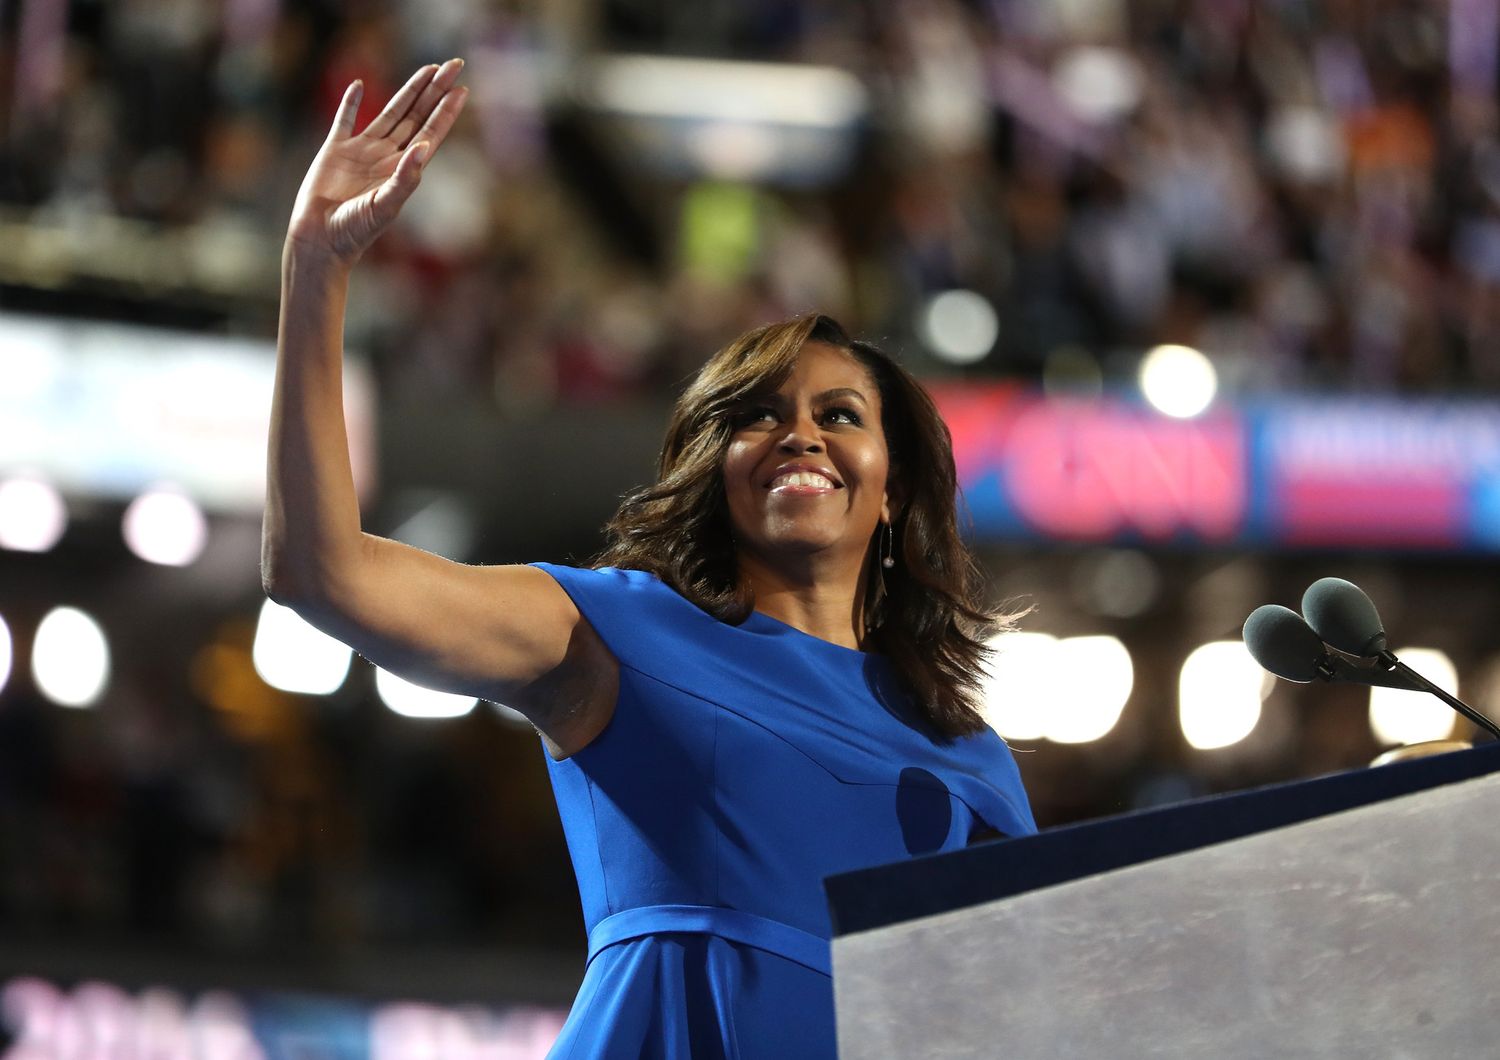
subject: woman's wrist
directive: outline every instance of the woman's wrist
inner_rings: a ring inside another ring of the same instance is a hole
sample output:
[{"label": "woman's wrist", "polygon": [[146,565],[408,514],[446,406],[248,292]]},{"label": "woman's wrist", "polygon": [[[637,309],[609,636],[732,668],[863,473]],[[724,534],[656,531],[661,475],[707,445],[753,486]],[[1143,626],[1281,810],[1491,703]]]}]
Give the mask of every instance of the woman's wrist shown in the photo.
[{"label": "woman's wrist", "polygon": [[300,279],[322,278],[332,281],[347,281],[355,262],[347,260],[325,245],[319,245],[288,234],[283,247],[283,277],[290,280],[294,273]]}]

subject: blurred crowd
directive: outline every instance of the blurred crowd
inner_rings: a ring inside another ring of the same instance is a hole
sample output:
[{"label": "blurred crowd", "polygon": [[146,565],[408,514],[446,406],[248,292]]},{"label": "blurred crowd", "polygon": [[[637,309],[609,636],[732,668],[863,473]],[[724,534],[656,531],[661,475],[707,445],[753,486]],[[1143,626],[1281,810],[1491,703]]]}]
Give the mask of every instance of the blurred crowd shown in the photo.
[{"label": "blurred crowd", "polygon": [[[1487,389],[1500,376],[1500,158],[1496,114],[1496,5],[1490,0],[899,0],[892,2],[589,0],[546,4],[496,0],[25,0],[0,7],[0,203],[5,221],[75,247],[76,254],[0,253],[5,282],[57,287],[110,259],[108,232],[176,236],[176,242],[136,238],[111,276],[156,297],[232,289],[238,327],[269,330],[274,312],[279,235],[297,185],[347,81],[365,78],[367,117],[417,63],[465,55],[472,103],[397,230],[369,256],[351,302],[351,342],[373,355],[386,381],[441,394],[489,393],[503,411],[671,388],[725,336],[764,319],[819,307],[936,371],[923,316],[933,296],[950,289],[976,292],[994,309],[999,332],[971,373],[1033,377],[1085,361],[1108,373],[1154,343],[1187,343],[1208,353],[1231,388]],[[697,172],[662,172],[644,143],[588,101],[591,62],[621,52],[825,65],[855,74],[870,99],[847,164],[812,181],[747,178],[707,161]]]},{"label": "blurred crowd", "polygon": [[[536,736],[488,706],[441,724],[407,721],[382,707],[371,692],[371,669],[361,662],[335,697],[292,696],[262,684],[251,665],[249,624],[231,620],[196,649],[178,632],[116,631],[121,661],[104,700],[88,709],[64,708],[45,699],[19,666],[0,697],[0,939],[21,942],[76,937],[95,943],[184,947],[206,953],[298,955],[357,946],[458,947],[493,945],[558,948],[581,937],[576,896]],[[0,976],[24,970],[0,964]]]},{"label": "blurred crowd", "polygon": [[[0,4],[0,307],[178,305],[235,332],[273,333],[281,235],[296,189],[348,81],[366,81],[365,120],[416,65],[462,54],[474,97],[398,225],[366,258],[350,298],[349,343],[370,354],[384,389],[441,401],[481,397],[504,416],[669,391],[724,338],[767,319],[819,308],[930,372],[1030,378],[1126,371],[1146,347],[1179,342],[1205,351],[1230,389],[1485,390],[1500,386],[1500,130],[1496,104],[1497,0],[723,0],[14,0]],[[472,940],[487,929],[515,941],[572,923],[577,908],[535,741],[484,710],[437,733],[395,721],[365,691],[315,713],[249,683],[247,632],[193,663],[194,687],[139,671],[98,716],[43,705],[15,674],[0,708],[0,926],[114,927],[209,940]],[[632,129],[582,90],[600,55],[647,54],[821,65],[854,74],[870,101],[846,163],[813,179],[752,177],[707,155],[697,169],[664,170]],[[993,309],[998,331],[971,365],[945,364],[928,324],[935,297],[970,291]],[[1117,804],[1065,807],[1068,816],[1124,807]]]}]

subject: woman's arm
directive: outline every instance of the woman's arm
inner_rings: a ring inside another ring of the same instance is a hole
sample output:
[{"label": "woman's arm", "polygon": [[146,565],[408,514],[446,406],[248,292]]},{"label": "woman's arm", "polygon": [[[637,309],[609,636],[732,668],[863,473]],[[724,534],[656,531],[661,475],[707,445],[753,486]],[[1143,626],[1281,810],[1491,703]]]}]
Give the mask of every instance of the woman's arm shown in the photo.
[{"label": "woman's arm", "polygon": [[361,134],[353,133],[362,87],[357,83],[347,91],[329,135],[298,192],[284,252],[277,370],[271,418],[261,574],[267,594],[380,665],[423,684],[506,703],[530,718],[558,757],[584,747],[608,720],[618,681],[617,663],[558,584],[544,572],[524,566],[472,567],[362,532],[350,465],[342,404],[343,323],[350,271],[362,253],[389,225],[420,181],[422,167],[441,143],[463,106],[467,90],[454,87],[462,65],[458,60],[420,70]]}]

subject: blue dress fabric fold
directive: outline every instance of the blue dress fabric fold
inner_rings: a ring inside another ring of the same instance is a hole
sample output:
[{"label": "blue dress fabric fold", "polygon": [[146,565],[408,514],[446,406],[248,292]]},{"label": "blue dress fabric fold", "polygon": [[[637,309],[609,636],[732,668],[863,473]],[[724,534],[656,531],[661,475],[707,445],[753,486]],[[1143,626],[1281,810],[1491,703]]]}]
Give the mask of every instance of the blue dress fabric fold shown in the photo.
[{"label": "blue dress fabric fold", "polygon": [[933,740],[916,721],[886,659],[822,641],[756,611],[738,626],[720,622],[645,572],[535,564],[559,582],[620,663],[620,688],[613,718],[590,746],[548,767],[578,883],[589,941],[588,963],[579,993],[550,1057],[591,1058],[827,1058],[836,1055],[828,919],[822,881],[828,875],[964,846],[976,829],[1021,836],[1037,830],[1011,753],[994,732],[950,741]]}]

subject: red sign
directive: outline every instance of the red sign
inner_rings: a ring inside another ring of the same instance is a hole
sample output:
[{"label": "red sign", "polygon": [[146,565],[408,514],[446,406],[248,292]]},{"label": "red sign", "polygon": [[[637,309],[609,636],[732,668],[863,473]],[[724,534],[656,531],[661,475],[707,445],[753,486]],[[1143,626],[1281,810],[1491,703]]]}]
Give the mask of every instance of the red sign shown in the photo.
[{"label": "red sign", "polygon": [[[936,394],[954,437],[960,477],[978,509],[1005,509],[1032,532],[1068,539],[1100,540],[1123,535],[1159,540],[1183,535],[1214,540],[1229,540],[1241,533],[1246,516],[1248,471],[1242,420],[1232,414],[1179,421],[1118,401],[1067,401],[1043,399],[1011,388],[970,391],[939,389]],[[1002,497],[971,496],[984,488],[998,489]]]}]

